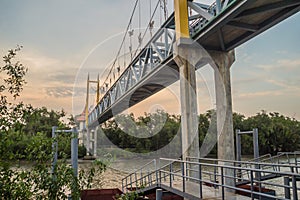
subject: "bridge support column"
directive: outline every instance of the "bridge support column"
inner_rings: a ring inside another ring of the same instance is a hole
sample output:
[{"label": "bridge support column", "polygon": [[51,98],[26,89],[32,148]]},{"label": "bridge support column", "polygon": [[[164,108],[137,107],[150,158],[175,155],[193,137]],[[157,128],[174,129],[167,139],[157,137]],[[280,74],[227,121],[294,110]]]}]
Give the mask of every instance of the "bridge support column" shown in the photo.
[{"label": "bridge support column", "polygon": [[[233,50],[229,52],[223,52],[211,51],[209,52],[215,64],[215,80],[216,102],[217,121],[218,141],[218,159],[229,160],[235,160],[234,137],[232,113],[232,98],[231,89],[230,68],[235,60],[235,54]],[[224,176],[234,176],[234,169],[224,169]],[[235,180],[230,178],[225,178],[225,185],[235,186]],[[222,162],[218,164],[233,165],[230,163]]]},{"label": "bridge support column", "polygon": [[[191,44],[191,40],[187,38],[180,38],[174,45],[174,59],[176,63],[179,67],[180,77],[180,86],[181,108],[181,122],[182,156],[183,161],[188,157],[199,157],[199,149],[198,126],[197,105],[196,84],[195,67],[189,62],[189,58],[191,58],[191,55],[195,55],[195,51]],[[188,174],[193,177],[197,177],[200,175],[196,173],[190,173]],[[186,166],[190,168],[192,166]],[[197,167],[196,165],[192,167]]]}]

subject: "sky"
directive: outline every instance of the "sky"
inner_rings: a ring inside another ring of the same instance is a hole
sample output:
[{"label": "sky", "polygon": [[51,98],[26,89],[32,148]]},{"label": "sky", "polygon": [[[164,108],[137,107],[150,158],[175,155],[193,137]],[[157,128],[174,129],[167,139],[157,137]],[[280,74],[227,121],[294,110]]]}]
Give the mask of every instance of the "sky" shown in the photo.
[{"label": "sky", "polygon": [[[0,54],[5,55],[8,49],[14,48],[17,44],[25,46],[17,57],[29,70],[26,79],[28,83],[25,87],[20,100],[38,107],[44,106],[56,110],[64,109],[68,114],[79,114],[84,108],[86,79],[88,72],[92,80],[96,79],[98,74],[103,74],[116,55],[125,29],[128,23],[135,0],[116,0],[112,1],[96,0],[54,0],[50,1],[30,0],[21,1],[13,0],[0,0]],[[300,14],[298,13],[241,46],[236,49],[236,60],[231,69],[233,110],[249,117],[263,110],[270,112],[278,112],[290,117],[300,118]],[[175,113],[180,111],[179,100],[179,88],[177,83],[129,110],[139,114],[146,112],[154,111],[159,108]],[[199,112],[202,113],[215,106],[213,83],[213,75],[211,69],[205,68],[197,71],[198,103]],[[149,17],[150,0],[142,0],[141,11],[141,29]],[[138,18],[136,14],[131,28],[138,28]],[[162,17],[158,17],[155,23],[156,27],[162,21]],[[156,0],[152,0],[151,9],[154,9]],[[173,1],[169,0],[168,5],[171,9]],[[73,91],[74,86],[77,90]]]}]

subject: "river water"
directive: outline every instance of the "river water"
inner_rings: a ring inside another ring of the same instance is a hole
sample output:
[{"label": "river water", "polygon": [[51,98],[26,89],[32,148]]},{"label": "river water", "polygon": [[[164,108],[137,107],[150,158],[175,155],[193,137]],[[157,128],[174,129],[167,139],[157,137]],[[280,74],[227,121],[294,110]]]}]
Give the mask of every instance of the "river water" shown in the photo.
[{"label": "river water", "polygon": [[[111,163],[109,167],[100,177],[95,177],[102,183],[94,186],[96,188],[117,188],[121,189],[122,187],[122,179],[130,173],[137,169],[138,169],[147,163],[151,161],[151,159],[142,159],[135,158],[137,159],[119,160],[115,161],[111,162]],[[277,195],[284,197],[284,189],[279,187],[267,185],[268,184],[263,184],[264,187],[275,190]],[[78,167],[79,165],[79,169],[86,169],[90,167],[92,161],[87,161],[79,160]],[[277,178],[266,181],[266,183],[277,184],[283,185],[284,182],[283,177],[279,177],[281,178]],[[31,166],[30,163],[21,163],[21,168],[30,169]],[[154,163],[152,163],[148,166],[150,167],[148,171],[155,169],[155,167]],[[207,167],[203,170],[213,172],[213,168],[209,168]],[[300,188],[300,181],[298,181],[297,184],[297,188]],[[298,189],[298,196],[300,199],[300,192]],[[160,167],[161,166],[166,163],[160,163]],[[210,177],[206,177],[206,179],[210,179]],[[286,171],[283,169],[281,169],[281,171]],[[159,166],[159,162],[157,165]]]}]

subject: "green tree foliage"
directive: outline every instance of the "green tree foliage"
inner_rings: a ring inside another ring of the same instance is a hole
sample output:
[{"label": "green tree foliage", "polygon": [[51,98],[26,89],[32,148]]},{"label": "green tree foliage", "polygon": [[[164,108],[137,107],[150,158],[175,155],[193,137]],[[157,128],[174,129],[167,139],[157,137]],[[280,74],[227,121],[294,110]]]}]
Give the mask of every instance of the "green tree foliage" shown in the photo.
[{"label": "green tree foliage", "polygon": [[[166,113],[162,111],[158,111],[157,113],[148,114],[148,113],[135,119],[133,115],[122,115],[115,119],[107,122],[103,129],[105,134],[113,143],[121,148],[129,150],[133,152],[140,152],[145,153],[157,150],[167,144],[180,130],[180,116],[172,115]],[[263,111],[253,116],[247,118],[243,115],[238,113],[233,113],[233,120],[234,130],[239,129],[243,131],[248,131],[258,127],[259,135],[259,146],[261,155],[269,153],[274,154],[281,151],[290,152],[300,150],[300,122],[294,119],[273,112],[269,113]],[[203,150],[210,154],[217,154],[217,147],[216,143],[217,139],[216,112],[214,110],[210,110],[205,113],[199,115],[199,121],[198,130],[200,147],[203,146]],[[247,155],[253,155],[253,139],[252,135],[242,135],[242,154]],[[164,118],[163,126],[151,127],[149,125],[151,120],[158,121]],[[147,133],[149,135],[142,140],[134,136]]]},{"label": "green tree foliage", "polygon": [[161,110],[156,113],[145,113],[145,115],[135,119],[133,115],[119,115],[113,120],[108,121],[103,128],[104,132],[111,142],[123,149],[126,149],[130,151],[135,152],[145,153],[157,150],[163,147],[170,142],[178,132],[180,125],[180,118],[175,115],[170,115]]},{"label": "green tree foliage", "polygon": [[[72,191],[72,199],[79,199],[80,189],[90,186],[94,179],[96,173],[102,173],[106,169],[103,163],[97,163],[87,170],[81,170],[79,174],[85,174],[89,178],[86,182],[84,176],[75,177],[72,167],[64,159],[54,166],[52,173],[48,173],[51,171],[51,159],[53,155],[52,148],[53,139],[51,137],[51,126],[57,126],[66,129],[66,125],[60,122],[60,118],[66,115],[64,112],[49,111],[45,108],[34,108],[29,105],[25,105],[21,102],[15,103],[16,99],[20,94],[25,83],[24,77],[28,69],[19,62],[13,62],[17,53],[23,47],[19,46],[15,49],[9,50],[7,55],[3,57],[5,65],[0,68],[0,75],[5,78],[0,80],[0,93],[1,97],[0,102],[0,199],[58,199],[66,199],[69,192]],[[71,135],[61,135],[59,138],[61,151],[67,151],[66,148],[70,146]],[[32,165],[29,169],[14,165],[14,160],[26,159],[30,161]]]},{"label": "green tree foliage", "polygon": [[17,46],[17,48],[9,50],[7,55],[3,56],[4,66],[0,66],[0,71],[1,77],[3,77],[0,81],[0,142],[0,161],[4,159],[13,159],[14,155],[12,152],[7,151],[7,149],[11,148],[13,141],[10,137],[9,133],[14,125],[18,123],[20,124],[24,123],[22,118],[23,112],[25,106],[22,102],[16,103],[10,100],[15,100],[20,94],[23,89],[24,84],[26,84],[24,77],[26,74],[28,69],[24,66],[18,61],[14,61],[16,54],[21,50],[22,46]]},{"label": "green tree foliage", "polygon": [[65,113],[63,110],[61,111],[48,110],[48,109],[44,107],[40,108],[34,108],[28,105],[22,117],[25,123],[16,128],[20,131],[32,136],[39,132],[41,132],[46,133],[48,137],[51,137],[51,131],[52,126],[58,126],[58,127],[63,129],[67,129],[67,126],[60,121],[61,117],[65,117]]},{"label": "green tree foliage", "polygon": [[[240,119],[240,125],[234,127],[244,130],[251,130],[254,128],[258,128],[259,136],[259,145],[260,155],[270,153],[273,155],[277,154],[277,152],[287,152],[296,151],[300,149],[300,123],[295,119],[284,116],[276,112],[272,112],[268,113],[266,111],[262,111],[254,116],[249,117]],[[246,135],[242,137],[242,153],[247,154],[253,154],[252,135]],[[234,121],[238,121],[236,118]]]}]

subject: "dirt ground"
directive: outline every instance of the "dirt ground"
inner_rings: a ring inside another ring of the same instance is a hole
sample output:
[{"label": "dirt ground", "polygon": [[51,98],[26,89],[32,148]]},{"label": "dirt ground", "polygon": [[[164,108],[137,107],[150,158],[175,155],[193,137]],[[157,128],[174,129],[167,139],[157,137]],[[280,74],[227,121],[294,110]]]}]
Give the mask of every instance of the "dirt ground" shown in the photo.
[{"label": "dirt ground", "polygon": [[123,172],[110,168],[108,168],[104,173],[102,176],[103,186],[101,186],[105,189],[112,188],[117,188],[121,189],[122,187],[122,179],[128,174],[124,172]]}]

